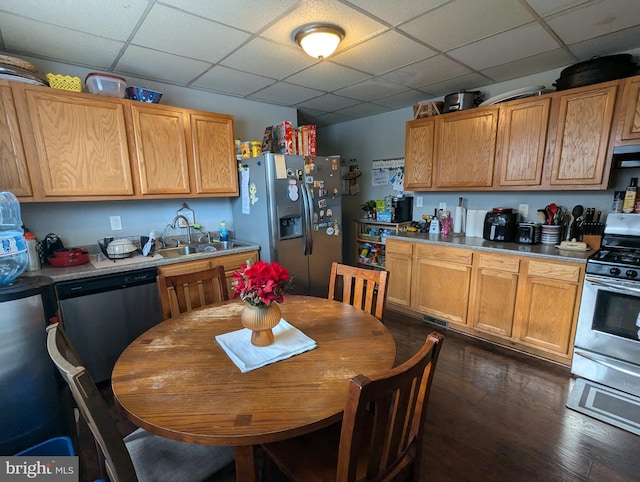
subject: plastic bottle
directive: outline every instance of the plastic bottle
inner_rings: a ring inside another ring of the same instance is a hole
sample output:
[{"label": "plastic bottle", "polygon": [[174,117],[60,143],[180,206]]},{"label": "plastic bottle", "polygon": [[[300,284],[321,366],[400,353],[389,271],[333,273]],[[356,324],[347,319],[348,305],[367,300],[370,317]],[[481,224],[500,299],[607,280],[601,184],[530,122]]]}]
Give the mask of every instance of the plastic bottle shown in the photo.
[{"label": "plastic bottle", "polygon": [[0,286],[11,282],[23,273],[29,264],[29,257],[20,214],[20,205],[18,200],[12,192],[0,192]]},{"label": "plastic bottle", "polygon": [[41,269],[40,256],[38,252],[38,244],[36,236],[32,232],[28,232],[24,234],[26,240],[28,253],[28,265],[26,269],[28,271],[37,271]]},{"label": "plastic bottle", "polygon": [[228,247],[229,236],[225,220],[220,223],[219,232],[219,234],[220,240],[223,244],[225,248]]},{"label": "plastic bottle", "polygon": [[637,191],[637,178],[633,177],[635,178],[631,178],[630,185],[626,189],[625,195],[623,203],[622,210],[625,213],[633,213],[635,206]]}]

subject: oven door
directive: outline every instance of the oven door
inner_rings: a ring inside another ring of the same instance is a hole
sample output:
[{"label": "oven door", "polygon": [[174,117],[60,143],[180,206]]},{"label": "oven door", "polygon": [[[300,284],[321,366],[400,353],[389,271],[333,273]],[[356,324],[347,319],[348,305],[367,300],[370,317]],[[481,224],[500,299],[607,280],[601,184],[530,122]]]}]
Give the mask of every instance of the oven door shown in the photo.
[{"label": "oven door", "polygon": [[640,282],[621,280],[587,274],[585,278],[574,347],[574,353],[571,370],[575,375],[640,396]]}]

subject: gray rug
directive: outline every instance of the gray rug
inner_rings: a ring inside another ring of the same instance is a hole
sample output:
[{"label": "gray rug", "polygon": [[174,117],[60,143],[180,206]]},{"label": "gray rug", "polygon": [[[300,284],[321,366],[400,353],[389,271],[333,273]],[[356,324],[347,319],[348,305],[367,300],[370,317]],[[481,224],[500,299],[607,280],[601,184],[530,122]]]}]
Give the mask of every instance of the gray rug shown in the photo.
[{"label": "gray rug", "polygon": [[640,436],[640,398],[578,377],[568,398],[567,407]]}]

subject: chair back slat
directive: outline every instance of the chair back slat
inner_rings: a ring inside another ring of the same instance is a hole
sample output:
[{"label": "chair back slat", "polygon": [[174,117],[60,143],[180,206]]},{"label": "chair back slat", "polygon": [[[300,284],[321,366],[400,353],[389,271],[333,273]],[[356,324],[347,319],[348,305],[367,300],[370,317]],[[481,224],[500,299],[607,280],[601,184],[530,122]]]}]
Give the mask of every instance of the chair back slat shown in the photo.
[{"label": "chair back slat", "polygon": [[374,315],[381,320],[385,303],[388,272],[381,270],[373,270],[345,265],[334,262],[332,266],[329,288],[328,299],[336,299],[337,287],[340,279],[342,283],[342,302],[356,307]]},{"label": "chair back slat", "polygon": [[164,320],[188,311],[205,306],[230,299],[226,282],[224,269],[221,265],[215,267],[191,273],[172,275],[158,275],[157,280]]},{"label": "chair back slat", "polygon": [[79,359],[66,334],[59,323],[47,327],[47,348],[50,356],[63,378],[67,382],[81,415],[91,432],[98,448],[107,473],[112,482],[134,482],[138,480],[129,453],[109,411],[108,406],[85,367],[79,364]]},{"label": "chair back slat", "polygon": [[343,419],[338,458],[337,482],[370,481],[392,481],[400,474],[411,475],[411,480],[419,481],[422,445],[422,436],[426,412],[424,408],[428,399],[435,367],[443,339],[442,335],[434,332],[429,335],[424,345],[411,359],[387,372],[376,377],[357,376],[351,381]]}]

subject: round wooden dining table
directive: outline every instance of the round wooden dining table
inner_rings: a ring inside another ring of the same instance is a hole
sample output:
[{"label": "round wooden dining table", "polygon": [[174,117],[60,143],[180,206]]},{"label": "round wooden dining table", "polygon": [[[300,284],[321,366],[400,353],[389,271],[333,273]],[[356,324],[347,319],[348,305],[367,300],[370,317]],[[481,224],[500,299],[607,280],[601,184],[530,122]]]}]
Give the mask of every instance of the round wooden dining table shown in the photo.
[{"label": "round wooden dining table", "polygon": [[217,342],[215,336],[241,329],[240,318],[243,303],[238,300],[229,301],[192,311],[164,321],[141,335],[124,350],[113,369],[112,382],[114,397],[132,422],[148,431],[171,439],[207,445],[234,446],[236,457],[236,477],[238,481],[253,481],[259,479],[254,449],[258,444],[287,439],[325,427],[341,419],[350,379],[359,374],[371,375],[391,368],[395,360],[395,343],[389,330],[374,316],[350,305],[322,298],[289,295],[281,305],[282,318],[315,341],[317,348],[248,372],[242,373]]}]

